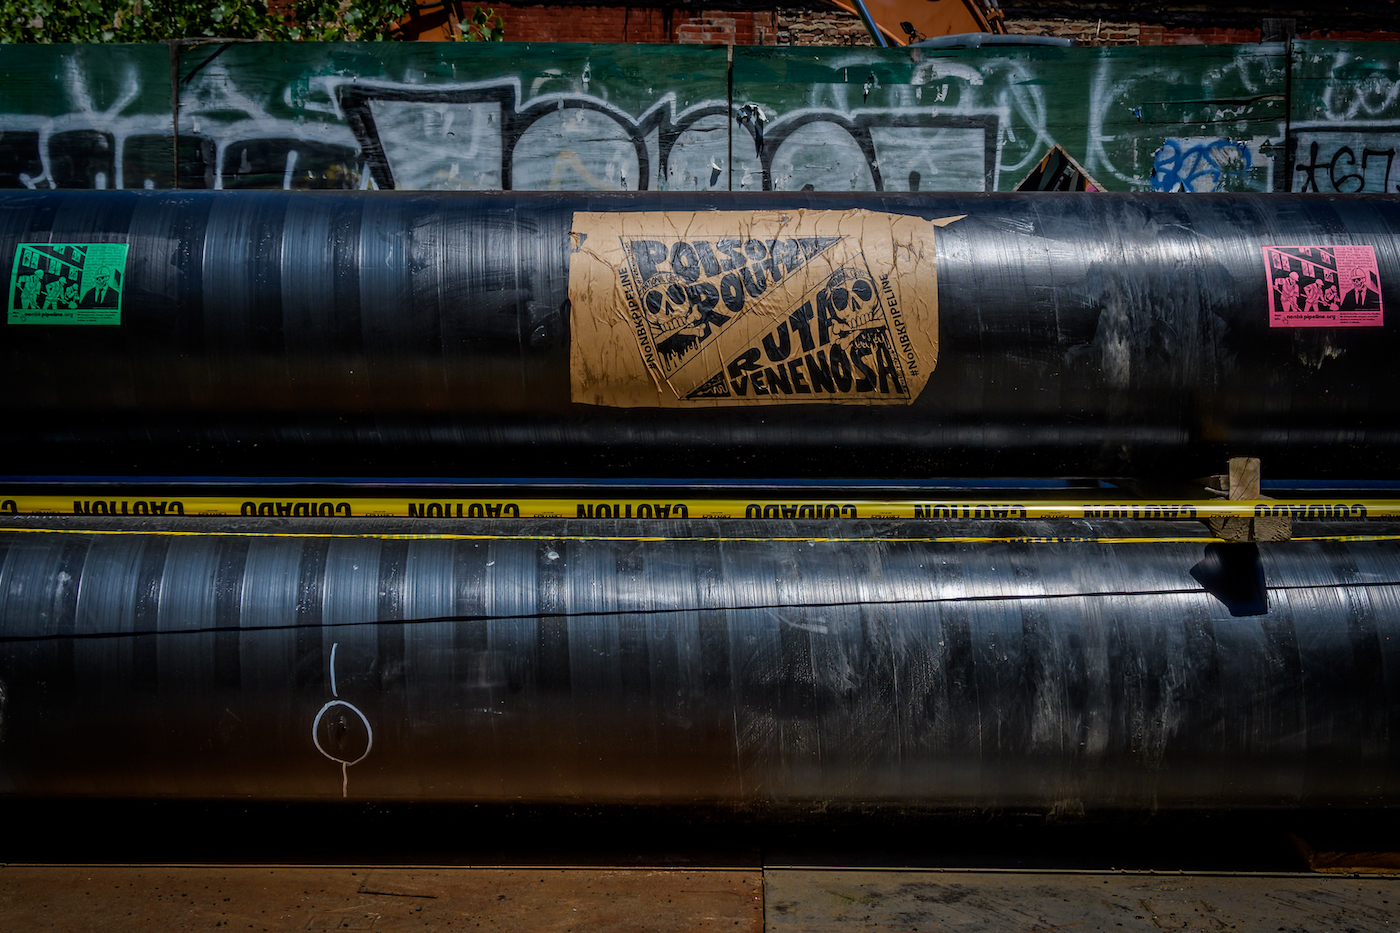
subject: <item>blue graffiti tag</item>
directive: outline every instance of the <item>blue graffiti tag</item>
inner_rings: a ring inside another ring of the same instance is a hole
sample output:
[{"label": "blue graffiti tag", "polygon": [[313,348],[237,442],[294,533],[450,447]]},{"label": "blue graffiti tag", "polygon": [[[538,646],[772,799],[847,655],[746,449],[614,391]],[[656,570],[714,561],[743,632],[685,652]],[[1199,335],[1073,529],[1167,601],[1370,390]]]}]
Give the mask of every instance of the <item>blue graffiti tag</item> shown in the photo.
[{"label": "blue graffiti tag", "polygon": [[1252,168],[1252,156],[1247,144],[1224,139],[1187,146],[1178,140],[1168,139],[1154,155],[1152,183],[1155,190],[1163,192],[1183,191],[1188,192],[1221,190],[1225,178],[1243,176]]}]

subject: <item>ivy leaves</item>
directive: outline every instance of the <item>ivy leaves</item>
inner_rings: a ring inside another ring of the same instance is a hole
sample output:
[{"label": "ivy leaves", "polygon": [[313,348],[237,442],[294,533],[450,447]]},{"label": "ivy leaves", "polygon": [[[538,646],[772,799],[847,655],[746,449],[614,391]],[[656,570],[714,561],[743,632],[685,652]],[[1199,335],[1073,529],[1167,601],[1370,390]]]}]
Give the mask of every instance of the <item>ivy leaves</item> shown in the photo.
[{"label": "ivy leaves", "polygon": [[[26,43],[160,42],[175,39],[222,38],[273,41],[374,41],[400,38],[397,23],[406,17],[414,5],[413,0],[291,0],[271,10],[265,0],[45,0],[0,0],[0,43]],[[504,23],[494,10],[479,7],[459,25],[462,41],[501,41],[504,37]]]}]

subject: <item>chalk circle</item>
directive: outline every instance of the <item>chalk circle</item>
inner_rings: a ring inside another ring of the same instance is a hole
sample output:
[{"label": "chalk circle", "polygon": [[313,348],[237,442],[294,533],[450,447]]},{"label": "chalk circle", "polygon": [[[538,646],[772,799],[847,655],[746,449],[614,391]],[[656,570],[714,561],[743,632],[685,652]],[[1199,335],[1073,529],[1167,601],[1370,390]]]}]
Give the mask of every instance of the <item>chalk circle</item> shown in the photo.
[{"label": "chalk circle", "polygon": [[[327,702],[320,710],[313,721],[312,732],[313,742],[318,751],[324,756],[331,760],[347,767],[357,764],[368,756],[373,746],[373,737],[372,728],[365,714],[352,704],[338,699]],[[335,706],[342,706],[354,713],[364,725],[367,733],[367,741],[365,750],[359,757],[352,760],[348,760],[337,757],[326,750],[321,744],[319,738],[319,727],[325,714]]]}]

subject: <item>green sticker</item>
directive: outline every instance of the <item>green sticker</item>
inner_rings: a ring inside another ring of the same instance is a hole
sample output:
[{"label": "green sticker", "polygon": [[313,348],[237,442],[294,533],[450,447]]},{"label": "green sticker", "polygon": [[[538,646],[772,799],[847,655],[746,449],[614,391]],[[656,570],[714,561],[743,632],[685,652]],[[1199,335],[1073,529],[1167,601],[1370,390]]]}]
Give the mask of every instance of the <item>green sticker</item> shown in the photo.
[{"label": "green sticker", "polygon": [[30,243],[17,246],[11,277],[8,310],[8,324],[117,325],[121,323],[121,295],[124,284],[128,244],[72,244]]}]

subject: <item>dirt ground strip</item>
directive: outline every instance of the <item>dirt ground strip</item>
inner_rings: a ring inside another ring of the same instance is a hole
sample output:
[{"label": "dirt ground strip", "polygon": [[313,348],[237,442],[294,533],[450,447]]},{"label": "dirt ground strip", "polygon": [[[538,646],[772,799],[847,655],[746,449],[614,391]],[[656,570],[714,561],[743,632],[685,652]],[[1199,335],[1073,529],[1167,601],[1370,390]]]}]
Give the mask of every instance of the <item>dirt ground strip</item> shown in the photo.
[{"label": "dirt ground strip", "polygon": [[279,867],[11,866],[0,867],[0,928],[10,933],[51,930],[111,933],[203,930],[230,931],[395,931],[454,930],[474,931],[528,930],[546,933],[623,933],[631,931],[719,931],[758,933],[763,929],[761,873],[757,870],[673,870]]},{"label": "dirt ground strip", "polygon": [[1400,876],[1321,877],[1314,875],[1262,875],[941,871],[913,870],[771,869],[765,870],[766,930],[770,933],[935,933],[1043,933],[1064,930],[1068,933],[1218,933],[1235,930],[1245,933],[1373,933],[1400,929]]}]

